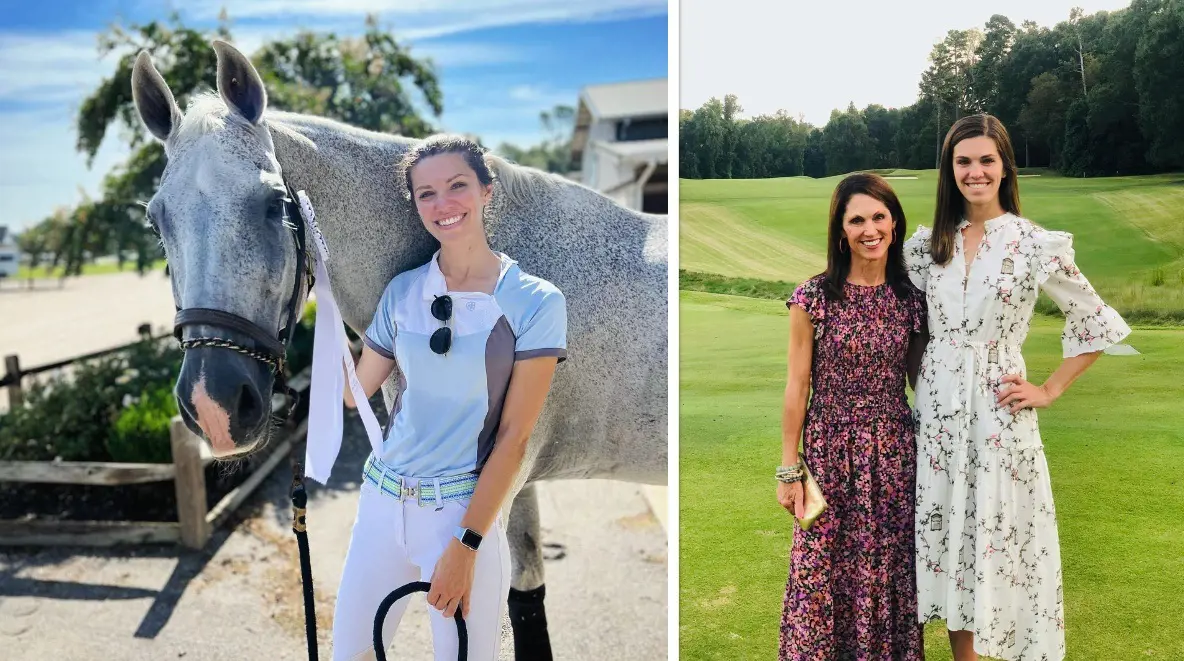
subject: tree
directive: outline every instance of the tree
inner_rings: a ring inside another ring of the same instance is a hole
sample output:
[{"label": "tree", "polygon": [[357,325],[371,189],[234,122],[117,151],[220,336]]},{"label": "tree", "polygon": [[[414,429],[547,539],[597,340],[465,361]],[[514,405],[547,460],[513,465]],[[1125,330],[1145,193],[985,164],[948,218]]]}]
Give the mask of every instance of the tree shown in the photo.
[{"label": "tree", "polygon": [[432,125],[419,116],[406,83],[412,82],[436,118],[443,112],[443,102],[435,67],[430,60],[421,61],[412,57],[409,49],[399,43],[390,31],[381,30],[374,15],[366,18],[366,32],[359,38],[339,38],[334,33],[323,34],[303,30],[293,38],[266,43],[252,58],[268,90],[270,105],[278,109],[307,113],[333,118],[358,127],[412,137],[425,137],[434,131]]},{"label": "tree", "polygon": [[844,113],[833,110],[829,121],[822,132],[822,143],[826,156],[826,169],[827,175],[841,174],[870,168],[874,145],[862,116],[852,103]]},{"label": "tree", "polygon": [[[121,266],[123,250],[135,250],[140,272],[161,255],[157,243],[144,226],[143,202],[153,195],[165,166],[164,150],[141,127],[132,96],[130,79],[135,57],[142,49],[152,53],[154,64],[171,88],[179,106],[184,108],[195,93],[208,90],[216,76],[216,56],[209,43],[215,37],[232,42],[228,17],[223,11],[218,27],[210,32],[187,28],[175,12],[167,22],[154,21],[124,28],[116,25],[100,36],[99,55],[123,51],[112,73],[83,102],[77,119],[78,147],[90,164],[112,125],[122,126],[121,138],[133,149],[131,158],[104,178],[102,202],[78,210],[87,240],[101,252],[103,246],[117,251]],[[368,129],[422,138],[434,128],[418,113],[412,93],[417,89],[430,112],[437,118],[443,111],[442,95],[432,62],[416,59],[390,32],[380,29],[374,17],[367,17],[365,34],[355,39],[305,31],[264,45],[252,60],[268,88],[270,108],[322,115]],[[70,262],[73,271],[81,267]]]},{"label": "tree", "polygon": [[872,147],[871,158],[871,167],[878,168],[886,168],[897,167],[900,162],[896,147],[896,136],[899,130],[901,115],[899,110],[889,110],[879,105],[873,104],[864,109],[862,113]]},{"label": "tree", "polygon": [[575,108],[565,105],[557,105],[553,109],[540,112],[540,122],[545,133],[544,139],[538,144],[525,148],[503,142],[498,149],[506,158],[520,164],[545,170],[554,173],[564,174],[573,170],[572,153],[572,138],[574,127]]},{"label": "tree", "polygon": [[1143,133],[1151,140],[1146,156],[1153,166],[1163,171],[1184,168],[1184,91],[1180,83],[1184,74],[1184,2],[1177,0],[1164,0],[1160,2],[1136,2],[1131,8],[1150,9],[1149,5],[1158,5],[1148,16],[1145,30],[1141,31],[1135,53],[1134,79],[1139,95],[1139,120]]},{"label": "tree", "polygon": [[1067,91],[1064,83],[1053,73],[1045,72],[1035,78],[1028,96],[1028,101],[1021,112],[1019,122],[1027,134],[1047,145],[1049,149],[1049,167],[1056,167],[1061,145],[1065,132],[1065,114],[1071,94]]},{"label": "tree", "polygon": [[679,166],[680,177],[690,179],[697,179],[701,178],[696,149],[697,142],[695,133],[695,126],[692,121],[695,111],[680,109],[679,116]]},{"label": "tree", "polygon": [[971,80],[968,94],[975,106],[984,109],[996,107],[1004,90],[1001,87],[1000,79],[1001,67],[1008,58],[1014,43],[1017,29],[1011,20],[1001,15],[993,15],[986,23],[983,37],[978,49],[978,57],[971,69]]},{"label": "tree", "polygon": [[826,177],[828,169],[827,156],[824,144],[825,141],[822,130],[815,128],[808,133],[806,146],[803,156],[803,169],[806,176],[817,178]]}]

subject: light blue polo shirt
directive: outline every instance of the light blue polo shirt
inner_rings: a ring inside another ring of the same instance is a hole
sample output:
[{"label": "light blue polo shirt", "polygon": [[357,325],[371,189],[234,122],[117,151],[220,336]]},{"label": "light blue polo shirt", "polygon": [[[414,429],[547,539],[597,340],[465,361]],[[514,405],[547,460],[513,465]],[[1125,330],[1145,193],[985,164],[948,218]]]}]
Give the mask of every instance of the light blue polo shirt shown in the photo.
[{"label": "light blue polo shirt", "polygon": [[[523,273],[515,261],[500,252],[501,272],[493,294],[447,291],[446,281],[438,266],[438,251],[426,265],[398,274],[387,286],[362,341],[374,351],[396,361],[404,376],[399,380],[380,459],[396,474],[417,478],[442,477],[480,471],[493,449],[513,365],[518,360],[541,356],[554,356],[566,360],[566,307],[564,295],[549,281]],[[448,294],[453,300],[452,346],[443,356],[432,351],[428,339],[445,324],[432,316],[430,308],[435,297]]]}]

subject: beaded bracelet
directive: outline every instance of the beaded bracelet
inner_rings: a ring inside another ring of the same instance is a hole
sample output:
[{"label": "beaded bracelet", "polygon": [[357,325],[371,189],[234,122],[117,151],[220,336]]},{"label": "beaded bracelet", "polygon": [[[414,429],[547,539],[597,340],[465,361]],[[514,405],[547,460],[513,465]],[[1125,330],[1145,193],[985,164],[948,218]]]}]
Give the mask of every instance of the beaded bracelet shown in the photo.
[{"label": "beaded bracelet", "polygon": [[800,462],[792,466],[779,466],[776,471],[775,476],[778,481],[789,483],[798,482],[802,480],[805,474],[802,464]]}]

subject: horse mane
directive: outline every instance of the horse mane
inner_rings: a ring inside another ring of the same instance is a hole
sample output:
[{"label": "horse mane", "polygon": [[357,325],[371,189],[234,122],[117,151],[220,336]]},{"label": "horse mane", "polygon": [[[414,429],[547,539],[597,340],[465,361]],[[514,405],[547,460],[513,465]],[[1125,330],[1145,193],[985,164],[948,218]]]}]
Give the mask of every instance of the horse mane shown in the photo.
[{"label": "horse mane", "polygon": [[573,184],[575,183],[558,175],[530,167],[515,164],[498,155],[486,153],[485,160],[495,178],[501,185],[501,193],[509,204],[526,206],[533,204],[557,190],[564,183]]}]

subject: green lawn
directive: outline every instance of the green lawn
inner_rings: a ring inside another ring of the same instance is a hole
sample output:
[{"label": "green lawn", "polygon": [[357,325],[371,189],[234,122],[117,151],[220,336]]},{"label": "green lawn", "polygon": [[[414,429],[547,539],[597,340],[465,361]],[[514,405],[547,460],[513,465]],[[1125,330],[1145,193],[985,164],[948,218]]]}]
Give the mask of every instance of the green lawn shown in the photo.
[{"label": "green lawn", "polygon": [[[1184,659],[1184,386],[1184,329],[1137,328],[1129,341],[1142,355],[1103,357],[1058,403],[1039,414],[1060,524],[1069,660]],[[780,459],[780,415],[786,374],[787,312],[782,302],[695,292],[680,292],[680,659],[775,659],[778,629],[792,527],[789,515],[777,505],[772,471]],[[1061,321],[1038,316],[1024,351],[1031,376],[1040,380],[1059,364]],[[951,659],[942,623],[931,623],[926,636],[927,660]],[[1149,241],[1133,242],[1147,259],[1159,258],[1162,247]],[[760,230],[787,235],[788,215]],[[1106,272],[1101,252],[1093,251],[1097,272]],[[760,187],[741,183],[738,191],[755,191]],[[768,203],[766,219],[774,218],[773,204]],[[698,185],[683,188],[694,195]]]},{"label": "green lawn", "polygon": [[[110,274],[124,272],[135,273],[135,262],[127,262],[121,270],[116,262],[105,262],[97,264],[84,264],[82,268],[82,276]],[[64,267],[59,267],[51,270],[43,265],[31,270],[28,266],[21,266],[18,271],[17,279],[38,278],[36,279],[61,277]],[[166,261],[162,259],[153,263],[152,270],[161,270],[165,268]]]},{"label": "green lawn", "polygon": [[[1131,319],[1150,320],[1157,319],[1184,323],[1184,235],[1180,231],[1181,210],[1184,206],[1184,174],[1090,179],[1067,178],[1048,174],[1021,178],[1022,213],[1042,226],[1074,233],[1077,262],[1105,299]],[[827,221],[830,196],[841,177],[818,179],[800,177],[758,180],[680,180],[680,269],[760,279],[799,281],[824,269]],[[932,226],[937,171],[900,171],[887,175],[918,178],[889,180],[905,208],[909,236],[918,225]]]}]

